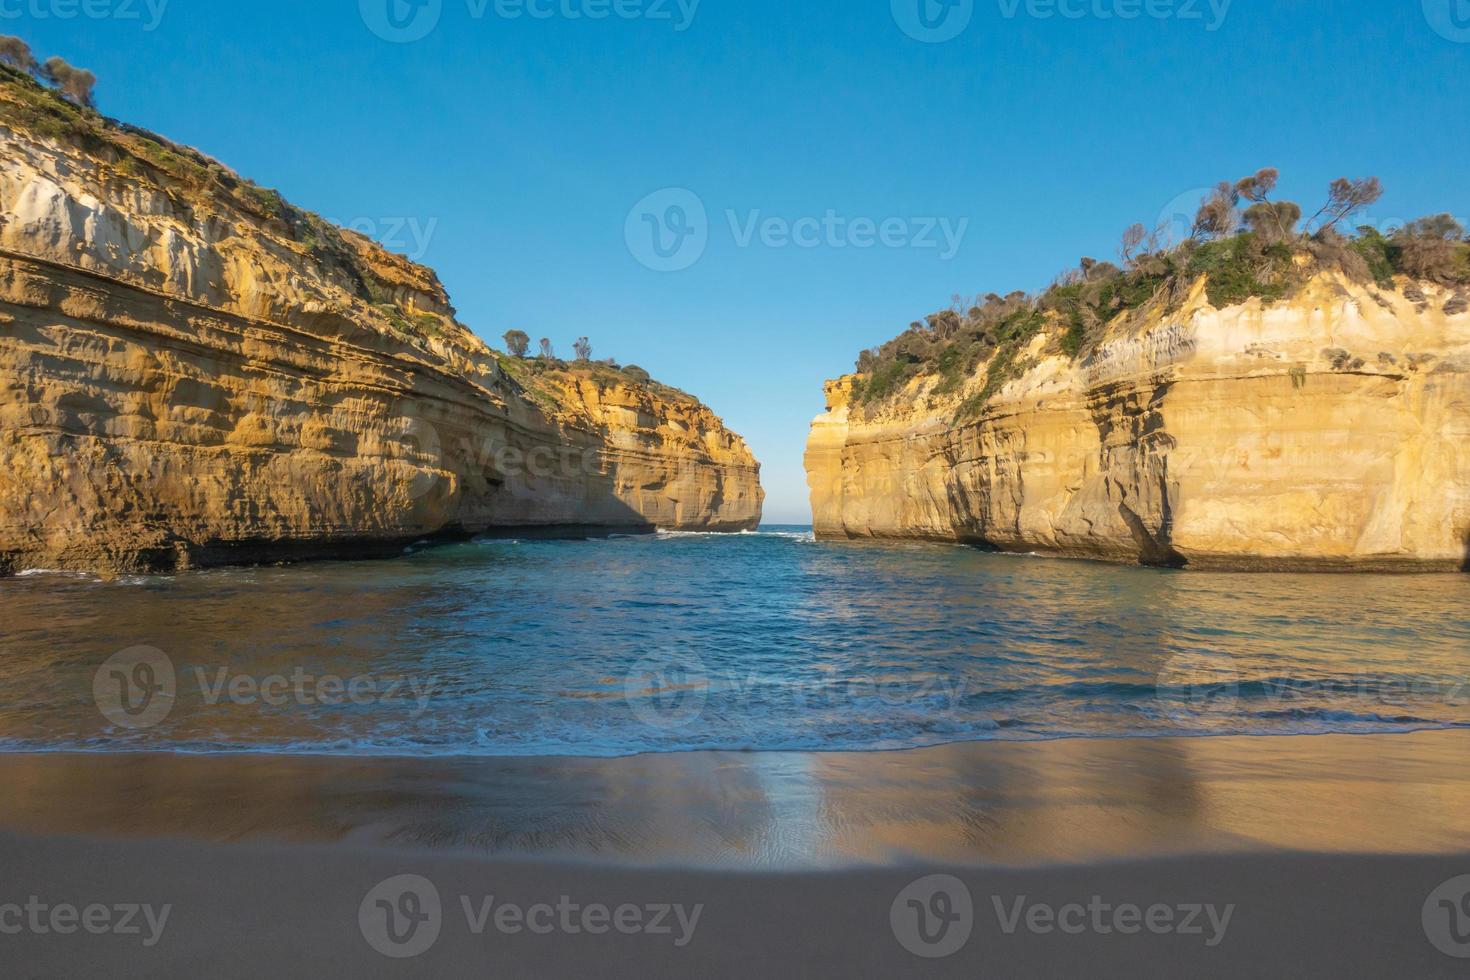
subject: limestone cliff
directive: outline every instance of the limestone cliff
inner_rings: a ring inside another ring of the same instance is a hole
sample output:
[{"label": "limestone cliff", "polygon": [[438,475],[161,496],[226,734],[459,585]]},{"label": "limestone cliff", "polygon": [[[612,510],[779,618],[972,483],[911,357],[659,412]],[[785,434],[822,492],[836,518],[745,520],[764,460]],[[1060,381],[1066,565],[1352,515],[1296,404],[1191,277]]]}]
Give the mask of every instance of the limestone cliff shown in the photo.
[{"label": "limestone cliff", "polygon": [[[1109,326],[1093,348],[1075,359],[1059,350],[1056,319],[1029,341],[1007,375],[980,369],[957,390],[940,395],[936,377],[923,374],[881,404],[854,405],[854,376],[827,384],[828,410],[813,423],[807,461],[817,533],[826,538],[914,538],[966,542],[1003,550],[1197,568],[1470,570],[1470,320],[1462,290],[1400,280],[1393,289],[1365,285],[1331,270],[1318,270],[1287,299],[1214,307],[1200,279],[1180,303],[1156,306]],[[966,412],[989,377],[1006,379],[986,392],[979,413]]]},{"label": "limestone cliff", "polygon": [[419,537],[531,528],[562,530],[745,529],[758,524],[762,501],[758,465],[742,440],[690,396],[601,366],[533,365],[494,353],[459,322],[435,273],[301,211],[196,152],[75,108],[7,70],[0,80],[0,574],[35,568],[123,572],[179,569],[214,563],[394,552]]}]

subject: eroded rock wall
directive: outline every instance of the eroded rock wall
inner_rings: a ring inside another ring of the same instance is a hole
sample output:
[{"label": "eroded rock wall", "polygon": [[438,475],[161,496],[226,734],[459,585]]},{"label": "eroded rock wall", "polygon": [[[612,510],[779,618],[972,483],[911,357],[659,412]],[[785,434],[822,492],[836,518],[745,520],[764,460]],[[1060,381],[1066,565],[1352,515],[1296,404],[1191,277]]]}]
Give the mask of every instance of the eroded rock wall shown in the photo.
[{"label": "eroded rock wall", "polygon": [[817,533],[828,538],[916,538],[964,541],[1005,550],[1201,568],[1458,570],[1470,563],[1470,317],[1453,291],[1425,283],[1380,290],[1324,272],[1288,301],[1264,307],[1258,300],[1220,311],[1209,305],[1201,282],[1181,309],[1113,329],[1093,352],[1074,362],[1041,335],[1024,354],[1025,371],[999,391],[976,419],[958,419],[959,405],[984,382],[984,364],[965,391],[935,398],[932,379],[918,379],[882,407],[853,406],[851,377],[828,384],[828,411],[814,422],[807,458]]},{"label": "eroded rock wall", "polygon": [[559,530],[744,529],[758,525],[762,502],[758,466],[744,442],[697,400],[662,386],[635,384],[574,367],[520,375],[458,322],[434,273],[346,231],[326,243],[275,215],[241,207],[137,153],[128,133],[87,140],[35,133],[7,113],[0,97],[0,574],[35,568],[118,572],[167,570],[217,563],[398,552],[407,541],[429,536],[531,528]]}]

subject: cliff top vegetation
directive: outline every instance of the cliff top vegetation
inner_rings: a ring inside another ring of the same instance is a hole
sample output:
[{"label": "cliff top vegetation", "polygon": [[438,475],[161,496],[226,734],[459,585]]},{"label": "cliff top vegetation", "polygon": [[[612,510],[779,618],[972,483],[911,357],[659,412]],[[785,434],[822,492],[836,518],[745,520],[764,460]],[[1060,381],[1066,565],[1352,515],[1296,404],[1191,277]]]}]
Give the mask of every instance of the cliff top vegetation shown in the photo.
[{"label": "cliff top vegetation", "polygon": [[558,376],[563,380],[574,378],[592,381],[603,388],[614,387],[642,388],[669,401],[700,404],[697,398],[679,389],[655,381],[646,370],[636,365],[622,365],[612,358],[593,361],[593,346],[587,337],[578,338],[574,343],[575,359],[569,362],[556,357],[554,345],[549,338],[540,338],[538,354],[530,355],[530,336],[523,331],[511,329],[503,337],[509,356],[501,359],[502,366],[527,390],[537,390],[548,376]]},{"label": "cliff top vegetation", "polygon": [[260,186],[204,153],[147,130],[103,115],[97,110],[94,95],[95,76],[54,57],[41,65],[20,38],[0,36],[0,125],[47,140],[67,144],[113,167],[121,175],[152,185],[173,201],[180,214],[192,215],[227,210],[248,216],[273,237],[292,243],[385,320],[388,329],[418,343],[460,330],[449,317],[412,308],[397,297],[395,288],[374,267],[372,256],[377,255],[385,265],[398,266],[428,292],[443,294],[434,274],[390,253],[368,239],[287,202],[278,191]]},{"label": "cliff top vegetation", "polygon": [[[0,35],[0,125],[71,145],[106,162],[128,176],[151,183],[176,202],[183,213],[194,213],[202,203],[238,211],[254,218],[273,235],[298,244],[305,253],[349,283],[353,292],[394,332],[420,343],[464,327],[438,314],[415,309],[396,298],[392,284],[385,282],[364,253],[375,253],[406,268],[415,264],[390,254],[369,239],[287,202],[278,191],[260,186],[202,152],[98,112],[95,100],[96,77],[55,57],[41,64],[22,39]],[[669,401],[699,402],[691,395],[655,381],[638,365],[621,366],[612,360],[592,361],[592,343],[585,336],[574,341],[575,361],[557,359],[550,340],[542,338],[540,357],[526,357],[531,338],[519,330],[504,335],[512,357],[500,362],[521,386],[551,407],[555,400],[538,380],[550,374],[577,375],[607,386],[644,387]],[[443,291],[432,271],[417,266],[428,289]]]},{"label": "cliff top vegetation", "polygon": [[[1388,290],[1427,281],[1454,287],[1470,286],[1470,248],[1465,229],[1449,214],[1422,218],[1384,232],[1368,226],[1345,232],[1353,217],[1382,198],[1382,186],[1376,177],[1333,181],[1325,204],[1304,223],[1301,205],[1273,198],[1279,176],[1275,169],[1263,169],[1238,181],[1220,183],[1201,203],[1189,238],[1179,243],[1168,242],[1165,229],[1133,225],[1123,235],[1117,263],[1084,258],[1040,293],[989,294],[969,301],[956,295],[950,307],[925,317],[892,341],[859,356],[853,403],[869,407],[889,398],[918,376],[936,376],[935,395],[958,394],[983,363],[989,363],[985,385],[962,404],[957,417],[974,417],[1005,383],[1024,371],[1022,352],[1038,334],[1049,329],[1058,350],[1071,358],[1086,357],[1111,322],[1146,309],[1176,309],[1203,276],[1209,302],[1220,309],[1258,298],[1268,303],[1287,298],[1319,271],[1337,269],[1351,279]],[[1464,308],[1466,290],[1460,289],[1452,303]]]}]

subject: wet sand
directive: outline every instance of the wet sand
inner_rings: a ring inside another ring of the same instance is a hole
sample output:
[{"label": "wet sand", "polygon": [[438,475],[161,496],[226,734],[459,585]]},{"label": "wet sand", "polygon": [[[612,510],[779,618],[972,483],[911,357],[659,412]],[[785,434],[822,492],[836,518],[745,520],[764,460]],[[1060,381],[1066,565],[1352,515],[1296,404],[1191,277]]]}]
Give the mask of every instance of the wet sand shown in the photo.
[{"label": "wet sand", "polygon": [[901,753],[673,753],[614,759],[535,758],[445,759],[150,755],[0,755],[0,829],[23,833],[306,842],[462,850],[502,856],[599,860],[634,865],[785,870],[921,861],[1026,864],[1157,857],[1166,854],[1282,850],[1380,854],[1470,852],[1470,730],[1379,736],[1119,739],[964,743]]},{"label": "wet sand", "polygon": [[[1470,927],[1430,898],[1445,882],[1470,873],[1470,732],[1386,736],[1121,740],[965,744],[902,753],[765,755],[710,753],[611,759],[444,760],[143,756],[13,756],[0,758],[0,976],[294,977],[357,976],[794,976],[1465,977],[1470,962],[1437,948]],[[657,933],[473,930],[474,912],[489,897],[524,908],[567,900],[578,906],[701,908],[695,929]],[[899,893],[934,872],[958,877],[973,903],[969,939],[947,958],[921,958],[904,946],[892,917],[913,914]],[[435,940],[419,955],[398,960],[376,951],[363,924],[379,884],[400,875],[420,876],[442,901]],[[4,903],[169,905],[169,922],[151,947],[138,935],[5,931]],[[1109,930],[1106,914],[1074,932],[1006,923],[1013,910],[1086,906],[1230,910],[1228,928],[1162,932]]]}]

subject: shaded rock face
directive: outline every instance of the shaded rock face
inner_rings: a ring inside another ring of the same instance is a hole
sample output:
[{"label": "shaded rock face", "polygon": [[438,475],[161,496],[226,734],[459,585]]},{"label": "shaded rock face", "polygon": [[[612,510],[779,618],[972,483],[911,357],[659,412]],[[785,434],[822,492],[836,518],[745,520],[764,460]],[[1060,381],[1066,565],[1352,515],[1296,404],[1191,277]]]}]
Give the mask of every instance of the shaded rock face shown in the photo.
[{"label": "shaded rock face", "polygon": [[694,399],[658,385],[644,386],[573,368],[539,373],[534,392],[515,380],[498,357],[459,323],[435,274],[345,231],[327,248],[281,220],[238,208],[128,154],[124,143],[92,144],[34,134],[0,114],[0,574],[35,568],[122,572],[170,570],[217,563],[390,553],[419,538],[532,528],[573,533],[667,529],[735,531],[757,526],[763,502],[758,465],[743,441]]},{"label": "shaded rock face", "polygon": [[1470,318],[1449,290],[1417,283],[1416,300],[1322,273],[1290,301],[1264,307],[1256,301],[1220,311],[1208,305],[1201,283],[1181,310],[1112,329],[1095,351],[1074,363],[1039,336],[1026,353],[1028,369],[994,396],[979,419],[956,420],[958,403],[984,383],[985,369],[957,396],[932,398],[933,380],[917,379],[890,403],[868,409],[851,404],[852,377],[827,384],[828,409],[813,425],[806,459],[818,536],[829,538],[907,538],[965,542],[1004,550],[1192,568],[1470,570]]}]

